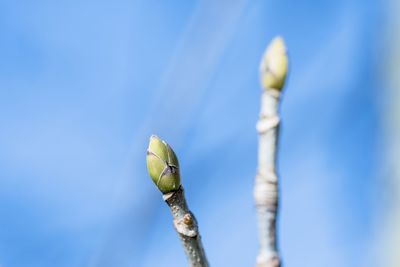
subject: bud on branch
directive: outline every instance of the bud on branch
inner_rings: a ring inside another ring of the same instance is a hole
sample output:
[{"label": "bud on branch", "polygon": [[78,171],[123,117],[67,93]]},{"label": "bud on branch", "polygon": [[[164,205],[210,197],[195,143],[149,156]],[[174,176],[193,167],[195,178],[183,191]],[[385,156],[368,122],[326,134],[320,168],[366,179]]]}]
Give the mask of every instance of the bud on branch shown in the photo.
[{"label": "bud on branch", "polygon": [[280,91],[283,88],[288,70],[288,59],[285,44],[282,38],[278,36],[279,37],[275,37],[267,48],[263,56],[260,66],[260,72],[261,86],[265,89],[275,89]]},{"label": "bud on branch", "polygon": [[147,152],[147,158],[146,156],[148,172],[153,181],[162,193],[167,193],[175,191],[179,188],[180,184],[180,180],[179,165],[178,160],[174,152],[169,145],[158,137],[153,134],[150,138],[149,146]]},{"label": "bud on branch", "polygon": [[281,37],[276,37],[267,48],[261,61],[260,68],[260,74],[261,86],[263,89],[261,99],[261,109],[257,129],[259,136],[258,163],[257,174],[255,179],[254,196],[257,211],[259,235],[260,246],[257,258],[257,267],[281,267],[281,261],[277,246],[276,222],[279,202],[279,182],[276,164],[280,120],[278,111],[280,100],[280,94],[284,85],[288,68],[288,59],[284,42]]},{"label": "bud on branch", "polygon": [[[208,262],[202,244],[198,228],[197,220],[189,209],[185,197],[183,188],[181,185],[178,160],[173,150],[167,143],[156,136],[151,135],[146,159],[148,171],[151,178],[158,188],[163,194],[163,198],[171,210],[174,226],[180,238],[188,260],[191,267],[208,267]],[[167,266],[172,266],[175,264],[171,263]]]}]

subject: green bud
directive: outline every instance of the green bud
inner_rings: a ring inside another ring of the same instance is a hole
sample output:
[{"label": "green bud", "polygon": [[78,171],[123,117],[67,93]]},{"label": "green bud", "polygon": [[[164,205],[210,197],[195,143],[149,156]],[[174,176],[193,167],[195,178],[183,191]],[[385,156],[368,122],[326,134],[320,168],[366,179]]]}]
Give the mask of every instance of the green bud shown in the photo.
[{"label": "green bud", "polygon": [[147,152],[147,157],[146,157],[148,172],[153,181],[162,193],[168,193],[174,191],[178,189],[180,185],[180,180],[179,165],[178,160],[173,150],[167,143],[153,134],[150,138],[149,146]]},{"label": "green bud", "polygon": [[279,36],[274,38],[267,48],[263,56],[260,66],[260,72],[261,86],[265,89],[271,88],[276,89],[280,91],[283,88],[288,70],[288,58],[284,40]]}]

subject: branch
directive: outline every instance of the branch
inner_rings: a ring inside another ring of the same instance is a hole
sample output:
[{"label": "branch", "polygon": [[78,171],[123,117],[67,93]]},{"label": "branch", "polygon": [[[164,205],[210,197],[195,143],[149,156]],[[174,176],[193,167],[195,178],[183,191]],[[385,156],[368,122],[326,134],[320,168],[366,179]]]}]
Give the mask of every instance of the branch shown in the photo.
[{"label": "branch", "polygon": [[277,242],[276,223],[278,204],[278,177],[276,171],[276,166],[277,148],[280,118],[278,113],[279,101],[282,88],[285,82],[288,65],[288,62],[285,45],[281,37],[276,37],[268,47],[263,57],[260,67],[261,84],[263,88],[261,103],[261,108],[259,120],[257,124],[257,129],[259,136],[258,169],[255,180],[254,193],[254,197],[257,211],[260,247],[257,259],[257,267],[277,267],[281,266],[281,261],[277,247]]},{"label": "branch", "polygon": [[171,211],[175,228],[182,242],[183,247],[188,260],[191,267],[208,267],[208,264],[201,240],[196,219],[192,212],[189,209],[184,194],[184,190],[180,183],[179,162],[172,148],[164,141],[153,135],[150,139],[149,147],[147,151],[147,165],[149,173],[153,181],[163,194],[163,198],[168,205]]}]

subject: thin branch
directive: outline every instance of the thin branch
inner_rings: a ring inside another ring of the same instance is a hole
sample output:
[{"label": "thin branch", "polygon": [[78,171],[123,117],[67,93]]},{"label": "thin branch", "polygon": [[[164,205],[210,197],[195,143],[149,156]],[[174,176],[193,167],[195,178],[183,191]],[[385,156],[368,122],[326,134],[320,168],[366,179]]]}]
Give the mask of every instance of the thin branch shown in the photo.
[{"label": "thin branch", "polygon": [[277,148],[280,118],[278,113],[280,94],[285,81],[288,63],[286,54],[286,50],[282,39],[278,37],[274,39],[267,49],[260,66],[261,82],[263,89],[261,101],[261,108],[259,120],[257,124],[257,129],[259,136],[258,169],[255,181],[254,192],[254,196],[257,212],[260,248],[257,258],[257,267],[277,267],[281,266],[281,261],[277,247],[277,240],[276,225],[279,195],[278,184],[278,176],[276,170],[276,166]]},{"label": "thin branch", "polygon": [[146,158],[148,170],[151,178],[158,188],[163,194],[163,198],[168,205],[171,211],[175,228],[182,242],[183,247],[188,260],[191,267],[208,267],[208,263],[206,257],[199,233],[197,221],[195,217],[188,207],[184,194],[184,190],[180,183],[179,162],[172,148],[164,141],[153,135],[151,136]]},{"label": "thin branch", "polygon": [[195,267],[209,267],[198,229],[197,221],[192,213],[189,209],[184,195],[184,191],[182,185],[177,191],[163,195],[164,199],[170,208],[173,218],[174,225],[177,232],[179,236],[185,251],[185,253],[188,259],[190,266]]}]

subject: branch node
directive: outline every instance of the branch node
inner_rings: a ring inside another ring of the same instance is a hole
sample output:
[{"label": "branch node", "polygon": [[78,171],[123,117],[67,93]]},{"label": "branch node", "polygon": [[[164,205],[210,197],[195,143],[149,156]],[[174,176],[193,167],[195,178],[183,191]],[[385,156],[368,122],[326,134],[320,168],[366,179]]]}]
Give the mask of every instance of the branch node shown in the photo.
[{"label": "branch node", "polygon": [[281,265],[280,260],[278,255],[274,255],[270,256],[264,254],[260,254],[257,258],[257,267],[280,267]]},{"label": "branch node", "polygon": [[262,115],[257,123],[256,128],[259,134],[262,134],[272,129],[277,127],[279,125],[280,119],[278,116],[268,116]]},{"label": "branch node", "polygon": [[198,234],[198,228],[197,223],[194,217],[190,213],[186,213],[182,218],[174,220],[174,225],[177,232],[185,236],[190,237],[196,237]]}]

